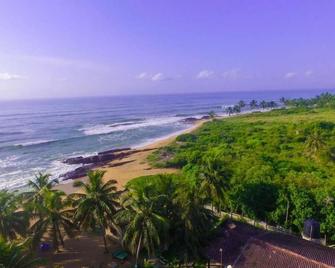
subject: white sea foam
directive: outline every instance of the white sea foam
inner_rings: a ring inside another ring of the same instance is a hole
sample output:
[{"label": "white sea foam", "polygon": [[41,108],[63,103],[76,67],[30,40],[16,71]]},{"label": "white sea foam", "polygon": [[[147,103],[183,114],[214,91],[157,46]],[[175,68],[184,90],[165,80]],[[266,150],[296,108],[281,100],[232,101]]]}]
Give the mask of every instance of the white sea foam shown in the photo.
[{"label": "white sea foam", "polygon": [[54,141],[56,140],[36,140],[34,141],[30,141],[22,143],[16,144],[13,146],[21,146],[23,147],[35,145],[49,143]]},{"label": "white sea foam", "polygon": [[155,118],[151,118],[143,121],[137,122],[131,122],[133,121],[128,122],[112,124],[104,125],[97,125],[84,127],[80,129],[79,130],[83,132],[85,135],[93,135],[106,134],[114,132],[123,131],[134,129],[147,127],[152,126],[156,126],[176,123],[180,121],[182,118],[178,117],[157,117]]},{"label": "white sea foam", "polygon": [[13,156],[9,156],[3,159],[0,159],[0,168],[16,167],[14,166],[16,166],[16,162],[19,158],[18,156],[14,155]]}]

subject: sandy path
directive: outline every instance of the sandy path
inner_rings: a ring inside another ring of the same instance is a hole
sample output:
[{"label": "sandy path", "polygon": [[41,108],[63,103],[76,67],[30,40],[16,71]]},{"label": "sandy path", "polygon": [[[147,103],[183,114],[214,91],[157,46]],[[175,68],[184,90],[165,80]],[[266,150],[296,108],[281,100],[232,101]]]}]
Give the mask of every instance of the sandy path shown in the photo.
[{"label": "sandy path", "polygon": [[[158,174],[167,173],[173,173],[177,172],[177,169],[169,168],[154,168],[149,165],[147,158],[153,151],[158,149],[169,144],[175,140],[176,136],[180,135],[181,133],[178,133],[178,135],[171,136],[167,138],[163,139],[137,149],[141,150],[146,149],[151,149],[146,151],[135,153],[131,155],[120,160],[113,161],[105,166],[98,168],[106,171],[105,180],[115,179],[117,181],[117,185],[120,190],[124,188],[128,181],[134,178],[141,176]],[[76,189],[72,186],[72,182],[58,185],[54,187],[63,191],[68,194],[76,191]],[[193,131],[202,125],[206,120],[199,121],[190,128],[182,132],[183,133],[188,133]],[[81,180],[86,181],[86,177],[75,180]]]}]

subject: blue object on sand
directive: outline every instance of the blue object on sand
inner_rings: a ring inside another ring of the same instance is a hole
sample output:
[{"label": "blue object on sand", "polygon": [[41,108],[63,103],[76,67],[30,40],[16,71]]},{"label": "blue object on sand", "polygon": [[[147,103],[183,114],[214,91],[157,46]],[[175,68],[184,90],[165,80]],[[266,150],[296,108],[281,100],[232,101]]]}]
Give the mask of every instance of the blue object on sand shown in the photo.
[{"label": "blue object on sand", "polygon": [[112,256],[115,258],[120,260],[124,260],[128,257],[128,253],[126,251],[122,250],[118,250],[114,252],[113,251]]}]

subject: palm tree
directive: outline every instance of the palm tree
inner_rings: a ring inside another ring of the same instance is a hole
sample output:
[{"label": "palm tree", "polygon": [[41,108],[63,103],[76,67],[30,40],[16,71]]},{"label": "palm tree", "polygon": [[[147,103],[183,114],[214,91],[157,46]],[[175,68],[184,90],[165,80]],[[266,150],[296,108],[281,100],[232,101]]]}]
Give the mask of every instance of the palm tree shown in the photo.
[{"label": "palm tree", "polygon": [[125,226],[125,230],[123,240],[124,243],[135,256],[136,254],[136,266],[138,263],[139,257],[142,250],[145,249],[149,257],[155,255],[155,248],[162,244],[161,239],[168,230],[168,223],[166,219],[160,215],[154,210],[154,206],[160,196],[154,198],[151,196],[147,196],[146,192],[144,191],[134,189],[130,189],[126,194],[122,196],[122,200],[121,202],[123,209],[117,213],[116,218],[117,221],[120,225]]},{"label": "palm tree", "polygon": [[256,100],[252,100],[249,105],[251,109],[253,109],[257,108],[258,104]]},{"label": "palm tree", "polygon": [[54,185],[59,183],[57,179],[50,180],[50,174],[44,174],[40,172],[35,176],[34,180],[29,180],[28,182],[28,186],[31,190],[27,192],[25,192],[21,195],[27,200],[26,204],[28,207],[31,206],[36,208],[37,206],[43,202],[41,194],[45,188],[51,190]]},{"label": "palm tree", "polygon": [[20,244],[12,242],[9,243],[2,239],[0,239],[0,267],[13,268],[30,268],[37,267],[37,265],[42,264],[42,260],[39,258],[35,258],[32,253],[29,252],[26,248],[25,243],[20,243]]},{"label": "palm tree", "polygon": [[317,153],[325,146],[325,142],[323,141],[321,133],[317,130],[315,129],[308,137],[305,143],[307,155],[312,157],[316,157]]},{"label": "palm tree", "polygon": [[216,116],[216,113],[214,111],[210,111],[208,114],[212,121]]},{"label": "palm tree", "polygon": [[11,240],[17,239],[19,236],[22,237],[25,235],[29,224],[27,214],[20,208],[18,200],[18,196],[5,190],[1,190],[0,193],[0,237],[6,241]]},{"label": "palm tree", "polygon": [[234,113],[240,113],[241,111],[241,109],[239,105],[234,105],[233,110]]},{"label": "palm tree", "polygon": [[280,101],[281,104],[286,105],[287,100],[286,99],[285,97],[281,97],[279,101]]},{"label": "palm tree", "polygon": [[60,243],[64,248],[64,234],[71,238],[73,235],[73,230],[75,226],[71,220],[73,214],[73,210],[70,206],[69,200],[65,198],[66,196],[64,192],[58,191],[52,191],[45,188],[41,194],[43,202],[37,209],[38,213],[34,216],[37,218],[35,222],[31,227],[31,231],[33,235],[33,242],[35,245],[40,241],[41,241],[44,235],[47,234],[53,239],[53,246],[58,253]]},{"label": "palm tree", "polygon": [[212,210],[207,208],[207,202],[197,185],[190,187],[190,185],[186,185],[179,188],[173,201],[175,203],[178,222],[174,223],[177,235],[176,236],[181,244],[183,244],[186,250],[185,254],[193,256],[198,256],[202,241],[207,235],[211,229],[213,223],[215,218]]},{"label": "palm tree", "polygon": [[269,108],[273,108],[277,107],[277,103],[275,101],[271,101],[267,103],[267,105]]},{"label": "palm tree", "polygon": [[[119,233],[119,231],[113,220],[114,214],[116,213],[119,206],[118,201],[118,195],[115,180],[110,180],[105,183],[103,181],[103,177],[106,172],[97,170],[88,172],[88,182],[78,181],[74,183],[74,187],[81,187],[81,193],[75,193],[69,196],[74,199],[73,205],[76,209],[74,217],[75,221],[81,227],[86,230],[90,228],[94,229],[97,227],[101,228],[103,235],[103,239],[105,248],[105,252],[108,252],[106,237],[106,229],[112,226],[112,231]],[[111,234],[115,239],[119,238],[111,233]]]},{"label": "palm tree", "polygon": [[238,105],[240,108],[241,109],[245,107],[246,105],[244,101],[242,100],[241,99],[238,103]]},{"label": "palm tree", "polygon": [[263,109],[267,108],[267,102],[264,100],[260,102],[260,107]]},{"label": "palm tree", "polygon": [[230,106],[226,108],[225,111],[228,115],[229,117],[233,112],[234,114],[234,111],[232,107]]},{"label": "palm tree", "polygon": [[[199,185],[201,193],[203,193],[206,198],[207,196],[210,200],[210,203],[219,205],[223,200],[224,190],[226,189],[227,183],[226,179],[228,174],[224,168],[224,164],[222,160],[217,157],[207,157],[202,160],[199,177]],[[217,206],[218,211],[220,206]]]}]

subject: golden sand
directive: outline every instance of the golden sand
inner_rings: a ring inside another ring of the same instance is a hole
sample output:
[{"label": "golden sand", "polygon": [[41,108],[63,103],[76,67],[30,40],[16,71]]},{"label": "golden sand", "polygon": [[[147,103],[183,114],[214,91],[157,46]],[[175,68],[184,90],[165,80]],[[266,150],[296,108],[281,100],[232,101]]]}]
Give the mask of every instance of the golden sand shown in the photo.
[{"label": "golden sand", "polygon": [[[137,177],[149,175],[173,173],[177,172],[177,169],[169,168],[155,168],[150,166],[148,162],[147,158],[152,152],[173,142],[177,136],[181,134],[180,132],[178,135],[171,136],[167,138],[154,142],[150,144],[137,149],[140,151],[122,159],[113,161],[109,163],[105,166],[99,167],[98,169],[107,171],[103,179],[108,180],[113,179],[117,181],[117,186],[120,190],[124,189],[125,185],[132,179]],[[68,183],[60,184],[55,187],[55,188],[63,191],[68,194],[75,192],[77,189],[73,187],[73,184],[70,180]],[[199,121],[193,126],[181,133],[188,133],[193,131],[202,125],[206,120]],[[75,179],[86,181],[87,177]]]}]

